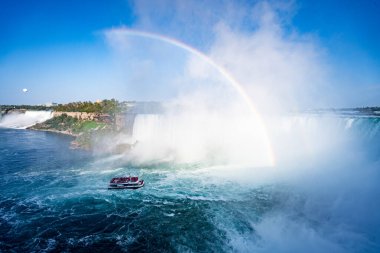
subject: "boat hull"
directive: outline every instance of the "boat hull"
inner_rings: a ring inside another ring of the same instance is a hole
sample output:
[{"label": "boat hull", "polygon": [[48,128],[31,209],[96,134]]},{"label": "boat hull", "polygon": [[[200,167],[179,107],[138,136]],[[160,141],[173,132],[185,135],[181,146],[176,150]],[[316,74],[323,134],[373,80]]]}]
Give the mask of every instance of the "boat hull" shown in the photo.
[{"label": "boat hull", "polygon": [[133,189],[138,189],[144,186],[144,182],[137,184],[125,184],[113,185],[109,185],[108,189],[112,190],[125,189],[130,189],[135,190]]}]

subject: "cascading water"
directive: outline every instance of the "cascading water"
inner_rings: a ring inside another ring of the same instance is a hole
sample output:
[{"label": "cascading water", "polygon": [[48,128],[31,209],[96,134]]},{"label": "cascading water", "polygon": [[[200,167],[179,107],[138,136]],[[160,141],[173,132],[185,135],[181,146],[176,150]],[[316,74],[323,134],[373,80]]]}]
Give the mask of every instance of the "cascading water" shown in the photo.
[{"label": "cascading water", "polygon": [[283,158],[292,161],[303,159],[307,157],[309,159],[315,158],[317,160],[329,154],[334,154],[339,150],[347,149],[355,147],[357,148],[365,146],[366,151],[369,147],[372,152],[380,149],[380,144],[378,141],[380,137],[380,117],[374,116],[369,116],[351,115],[351,116],[335,114],[297,114],[295,115],[289,115],[281,117],[272,123],[272,131],[275,140],[274,144],[277,151],[276,153],[279,159]]},{"label": "cascading water", "polygon": [[289,127],[300,127],[304,129],[317,129],[321,130],[327,127],[335,129],[342,133],[353,134],[359,134],[361,138],[370,139],[374,138],[380,134],[380,116],[358,116],[354,115],[350,116],[344,115],[301,115],[299,116],[291,116],[285,119],[290,123]]},{"label": "cascading water", "polygon": [[0,127],[6,128],[23,129],[45,121],[51,118],[52,116],[52,112],[50,111],[28,111],[28,110],[24,112],[14,112],[7,114],[3,115],[1,119],[0,120]]},{"label": "cascading water", "polygon": [[345,126],[346,130],[353,131],[357,134],[361,135],[361,137],[366,139],[368,140],[375,139],[379,140],[380,130],[380,117],[357,117],[355,118],[345,118],[346,125]]},{"label": "cascading water", "polygon": [[[172,252],[365,252],[375,253],[380,251],[380,221],[378,197],[380,193],[379,147],[380,121],[377,117],[302,114],[282,117],[270,124],[278,162],[273,170],[263,167],[247,166],[243,167],[226,165],[214,166],[209,163],[179,163],[175,158],[164,162],[144,164],[123,161],[119,164],[105,156],[95,157],[85,151],[68,149],[70,140],[65,136],[33,131],[18,131],[11,129],[0,129],[0,185],[0,251],[57,251]],[[247,145],[241,140],[251,132],[240,128],[246,122],[240,118],[223,121],[197,114],[189,121],[176,116],[161,114],[136,114],[133,123],[133,138],[138,141],[131,153],[138,153],[140,159],[152,160],[175,154],[189,155],[188,150],[196,149],[191,157],[203,160],[203,152],[216,153],[238,151],[237,158],[246,152],[251,156],[255,156],[254,145]],[[108,191],[106,188],[110,178],[127,174],[139,175],[147,184],[137,191]],[[241,145],[234,147],[234,140]],[[198,133],[195,138],[191,131]]]},{"label": "cascading water", "polygon": [[160,128],[164,127],[162,123],[163,121],[162,122],[163,115],[155,114],[139,114],[134,118],[133,129],[132,134],[134,139],[138,141],[146,141],[150,139],[154,138],[155,135],[160,132]]},{"label": "cascading water", "polygon": [[312,115],[310,116],[298,118],[301,128],[316,131],[327,131],[334,132],[335,135],[345,136],[347,138],[354,138],[362,143],[363,142],[372,142],[380,145],[377,141],[380,137],[380,117],[376,116],[354,116],[356,115],[348,116],[336,115],[322,116],[324,115],[318,116]]},{"label": "cascading water", "polygon": [[248,116],[222,115],[219,113],[191,112],[180,114],[140,114],[136,115],[133,126],[133,132],[132,136],[137,144],[132,151],[132,156],[137,157],[139,161],[175,160],[178,162],[206,162],[228,164],[236,163],[257,166],[265,166],[270,164],[270,155],[264,147],[262,135],[260,135],[260,131],[256,131],[257,123]]}]

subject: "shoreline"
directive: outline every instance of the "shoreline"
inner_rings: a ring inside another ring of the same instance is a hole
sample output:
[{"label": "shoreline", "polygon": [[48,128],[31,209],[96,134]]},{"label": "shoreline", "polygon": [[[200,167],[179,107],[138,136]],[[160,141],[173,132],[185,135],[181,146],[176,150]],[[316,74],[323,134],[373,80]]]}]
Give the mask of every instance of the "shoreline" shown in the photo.
[{"label": "shoreline", "polygon": [[51,129],[42,129],[30,128],[26,128],[29,130],[44,132],[48,132],[50,133],[62,135],[67,136],[72,138],[72,140],[70,142],[70,149],[86,150],[87,151],[91,150],[91,148],[82,145],[77,141],[77,137],[81,136],[79,135],[81,134],[74,134],[67,131],[62,131]]},{"label": "shoreline", "polygon": [[25,129],[31,130],[45,132],[49,132],[53,133],[60,134],[73,137],[75,138],[79,136],[79,134],[75,134],[67,131],[63,131],[51,129],[41,129],[30,127],[29,127]]}]

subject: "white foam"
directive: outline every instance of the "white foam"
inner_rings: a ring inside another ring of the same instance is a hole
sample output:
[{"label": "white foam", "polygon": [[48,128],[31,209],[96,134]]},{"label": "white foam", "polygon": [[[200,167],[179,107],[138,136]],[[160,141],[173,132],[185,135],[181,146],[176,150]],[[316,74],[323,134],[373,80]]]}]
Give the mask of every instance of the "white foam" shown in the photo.
[{"label": "white foam", "polygon": [[25,129],[34,125],[45,121],[51,118],[52,118],[52,112],[50,111],[27,111],[24,113],[13,113],[7,114],[2,117],[0,121],[0,127],[6,128],[21,129]]}]

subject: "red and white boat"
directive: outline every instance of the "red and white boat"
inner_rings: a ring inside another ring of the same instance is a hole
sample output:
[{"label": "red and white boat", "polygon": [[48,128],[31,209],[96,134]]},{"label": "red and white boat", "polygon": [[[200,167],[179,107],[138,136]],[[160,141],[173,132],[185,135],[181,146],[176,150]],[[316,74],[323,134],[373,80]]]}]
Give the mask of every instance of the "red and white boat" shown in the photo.
[{"label": "red and white boat", "polygon": [[139,178],[137,177],[114,177],[116,178],[112,178],[109,184],[108,189],[136,189],[140,188],[144,186],[144,180],[139,180]]}]

